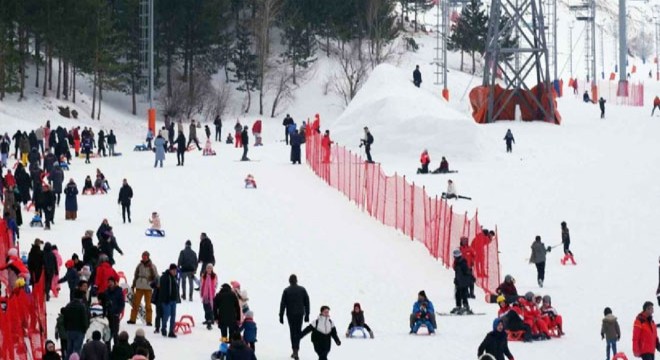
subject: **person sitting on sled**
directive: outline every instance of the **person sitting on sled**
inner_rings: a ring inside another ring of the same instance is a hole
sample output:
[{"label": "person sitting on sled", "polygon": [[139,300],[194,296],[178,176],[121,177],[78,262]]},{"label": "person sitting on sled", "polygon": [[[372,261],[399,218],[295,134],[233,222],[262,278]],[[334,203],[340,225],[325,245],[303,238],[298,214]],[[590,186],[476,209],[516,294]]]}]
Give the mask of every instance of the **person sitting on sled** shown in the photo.
[{"label": "person sitting on sled", "polygon": [[100,178],[102,182],[102,186],[104,190],[105,191],[107,192],[110,188],[108,180],[106,178],[102,172],[97,167],[96,174],[97,178]]},{"label": "person sitting on sled", "polygon": [[416,314],[418,313],[422,303],[426,303],[426,306],[429,312],[431,322],[434,328],[437,328],[434,307],[432,302],[428,299],[424,290],[421,290],[418,294],[418,299],[413,305],[412,314],[411,312],[409,325],[411,329],[413,328],[415,321],[416,323],[417,318]]},{"label": "person sitting on sled", "polygon": [[500,295],[497,299],[497,302],[500,307],[498,312],[498,316],[504,324],[507,331],[514,332],[523,331],[523,336],[522,338],[524,342],[528,342],[532,340],[532,335],[530,326],[523,322],[524,317],[523,315],[523,311],[519,304],[515,301],[511,306],[506,302],[504,296]]},{"label": "person sitting on sled", "polygon": [[149,222],[151,225],[150,231],[154,232],[160,236],[164,236],[164,233],[161,228],[161,223],[160,218],[158,213],[154,211],[153,213],[152,211],[151,219],[150,217]]},{"label": "person sitting on sled", "polygon": [[346,332],[346,337],[350,336],[352,331],[357,327],[363,328],[368,331],[370,338],[374,339],[374,334],[370,328],[365,322],[364,313],[359,303],[355,303],[353,310],[351,313],[351,317],[352,319],[350,323]]},{"label": "person sitting on sled", "polygon": [[253,176],[254,175],[248,174],[244,181],[245,181],[245,188],[257,188],[256,182]]},{"label": "person sitting on sled", "polygon": [[94,189],[95,193],[100,194],[105,194],[106,192],[105,188],[104,187],[103,180],[101,176],[97,175],[96,179],[94,182]]},{"label": "person sitting on sled", "polygon": [[226,139],[226,144],[233,144],[234,141],[231,133],[228,133],[228,135]]},{"label": "person sitting on sled", "polygon": [[427,148],[426,150],[425,148],[420,156],[421,168],[417,168],[417,174],[426,174],[429,172],[428,167],[431,161]]},{"label": "person sitting on sled", "polygon": [[88,175],[85,179],[84,186],[82,192],[84,194],[94,194],[95,192],[92,182],[91,177]]},{"label": "person sitting on sled", "polygon": [[449,171],[449,167],[448,162],[444,156],[443,156],[441,160],[440,167],[433,171],[434,174],[443,173],[448,173]]},{"label": "person sitting on sled", "polygon": [[415,314],[416,320],[411,330],[410,329],[410,334],[416,333],[423,324],[427,327],[429,334],[435,334],[435,329],[431,321],[431,316],[427,307],[427,302],[422,302],[424,303],[420,304],[419,311]]},{"label": "person sitting on sled", "polygon": [[541,316],[543,319],[544,317],[548,325],[549,329],[557,329],[557,335],[564,335],[563,330],[563,321],[562,316],[558,314],[557,310],[552,306],[551,299],[550,295],[546,295],[542,297],[542,305],[540,306]]}]

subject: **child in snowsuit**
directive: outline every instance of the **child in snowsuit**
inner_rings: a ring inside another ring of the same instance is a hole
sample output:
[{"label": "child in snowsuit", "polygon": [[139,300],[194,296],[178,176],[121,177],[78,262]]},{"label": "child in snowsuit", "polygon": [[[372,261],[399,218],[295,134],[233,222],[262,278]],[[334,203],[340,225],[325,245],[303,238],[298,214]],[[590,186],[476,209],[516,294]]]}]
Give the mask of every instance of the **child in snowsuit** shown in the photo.
[{"label": "child in snowsuit", "polygon": [[57,283],[62,283],[66,282],[68,285],[70,293],[70,301],[74,300],[74,294],[79,281],[79,277],[78,273],[75,268],[73,260],[70,259],[65,262],[65,268],[67,269],[66,273]]},{"label": "child in snowsuit", "polygon": [[256,182],[254,179],[253,175],[249,174],[248,174],[245,180],[245,188],[257,188]]},{"label": "child in snowsuit", "polygon": [[335,327],[329,315],[330,308],[327,306],[322,306],[320,310],[321,313],[317,319],[309,324],[301,333],[300,338],[302,338],[311,332],[312,334],[312,341],[315,351],[319,357],[319,360],[327,360],[327,356],[331,349],[331,338],[335,341],[336,345],[340,347],[341,343]]},{"label": "child in snowsuit", "polygon": [[239,331],[243,333],[243,339],[250,347],[255,352],[255,344],[257,341],[257,326],[254,321],[253,316],[254,316],[252,311],[248,311],[244,313],[245,317],[239,329]]},{"label": "child in snowsuit", "polygon": [[152,228],[148,229],[156,233],[160,236],[164,236],[164,234],[161,228],[161,223],[158,212],[153,211],[151,217],[149,220],[150,225],[151,223],[151,227]]},{"label": "child in snowsuit", "polygon": [[542,304],[540,308],[542,318],[545,319],[548,325],[549,329],[557,329],[557,335],[564,335],[563,330],[563,321],[562,316],[558,314],[557,310],[552,306],[551,299],[550,295],[546,295],[542,297]]},{"label": "child in snowsuit", "polygon": [[429,334],[434,334],[435,330],[432,323],[430,319],[430,315],[427,309],[427,303],[425,302],[420,305],[420,311],[415,314],[417,320],[415,322],[410,332],[411,334],[414,333],[416,334],[420,327],[424,325],[427,327]]},{"label": "child in snowsuit", "polygon": [[617,353],[617,341],[620,340],[621,333],[620,332],[620,328],[616,317],[612,314],[612,310],[607,306],[604,310],[604,317],[602,321],[601,332],[601,338],[606,340],[606,360],[610,360],[610,349],[613,355]]},{"label": "child in snowsuit", "polygon": [[364,312],[363,312],[359,303],[355,303],[353,310],[351,313],[351,317],[352,319],[350,324],[349,322],[348,328],[346,333],[346,337],[349,337],[352,331],[356,327],[361,327],[367,330],[372,340],[374,337],[373,333],[369,326],[365,323]]},{"label": "child in snowsuit", "polygon": [[226,139],[226,144],[233,144],[233,138],[231,133],[229,133]]}]

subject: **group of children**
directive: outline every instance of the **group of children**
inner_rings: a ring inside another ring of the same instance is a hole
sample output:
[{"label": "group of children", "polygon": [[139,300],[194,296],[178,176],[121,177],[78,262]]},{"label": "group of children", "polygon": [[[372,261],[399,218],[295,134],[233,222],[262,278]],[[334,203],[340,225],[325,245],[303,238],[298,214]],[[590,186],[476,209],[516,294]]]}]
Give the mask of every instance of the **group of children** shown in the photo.
[{"label": "group of children", "polygon": [[522,341],[541,340],[547,340],[553,337],[559,337],[563,335],[563,324],[562,317],[552,305],[550,296],[535,295],[531,292],[527,292],[524,297],[520,297],[510,304],[503,294],[497,297],[497,302],[499,306],[498,316],[503,322],[507,331],[511,333],[518,333],[522,332]]},{"label": "group of children", "polygon": [[82,192],[83,195],[106,194],[110,187],[108,182],[103,173],[98,168],[96,171],[96,180],[92,183],[91,177],[88,175],[85,179],[84,186]]}]

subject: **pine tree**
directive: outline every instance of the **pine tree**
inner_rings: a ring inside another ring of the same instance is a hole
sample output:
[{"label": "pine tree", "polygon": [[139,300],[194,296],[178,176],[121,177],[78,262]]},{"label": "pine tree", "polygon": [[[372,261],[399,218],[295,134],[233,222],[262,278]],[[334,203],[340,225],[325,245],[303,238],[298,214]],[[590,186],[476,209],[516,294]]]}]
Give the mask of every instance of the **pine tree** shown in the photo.
[{"label": "pine tree", "polygon": [[238,83],[237,90],[247,92],[248,103],[245,112],[249,112],[251,101],[251,91],[254,91],[258,86],[258,70],[257,57],[253,50],[252,36],[249,31],[245,26],[240,26],[236,28],[236,42],[232,54],[232,60],[233,68],[228,69],[234,74],[233,82]]},{"label": "pine tree", "polygon": [[311,24],[305,17],[305,9],[296,1],[288,1],[283,9],[280,24],[284,31],[281,42],[285,49],[281,56],[285,61],[289,62],[292,68],[292,81],[294,85],[297,83],[296,68],[307,68],[317,59],[315,56],[317,45],[316,39]]},{"label": "pine tree", "polygon": [[463,52],[468,52],[472,58],[472,72],[474,73],[476,69],[476,53],[483,53],[485,49],[485,43],[488,27],[488,17],[477,0],[471,0],[462,10],[459,18],[453,29],[453,33],[450,37],[449,50],[461,50],[461,72],[463,69]]}]

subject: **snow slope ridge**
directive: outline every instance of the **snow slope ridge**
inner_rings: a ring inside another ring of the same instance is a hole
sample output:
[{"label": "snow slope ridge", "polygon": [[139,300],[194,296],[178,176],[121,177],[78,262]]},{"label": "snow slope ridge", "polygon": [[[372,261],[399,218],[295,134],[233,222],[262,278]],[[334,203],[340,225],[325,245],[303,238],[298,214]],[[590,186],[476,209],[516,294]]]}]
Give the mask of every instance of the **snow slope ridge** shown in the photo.
[{"label": "snow slope ridge", "polygon": [[435,94],[413,86],[410,75],[389,64],[382,64],[375,68],[367,81],[340,117],[331,125],[332,137],[340,143],[357,145],[363,134],[362,128],[367,125],[375,138],[373,149],[374,156],[378,162],[384,158],[396,157],[416,159],[423,148],[427,148],[430,153],[450,155],[454,158],[468,159],[475,158],[479,152],[479,128],[469,117],[451,108],[448,103]]}]

